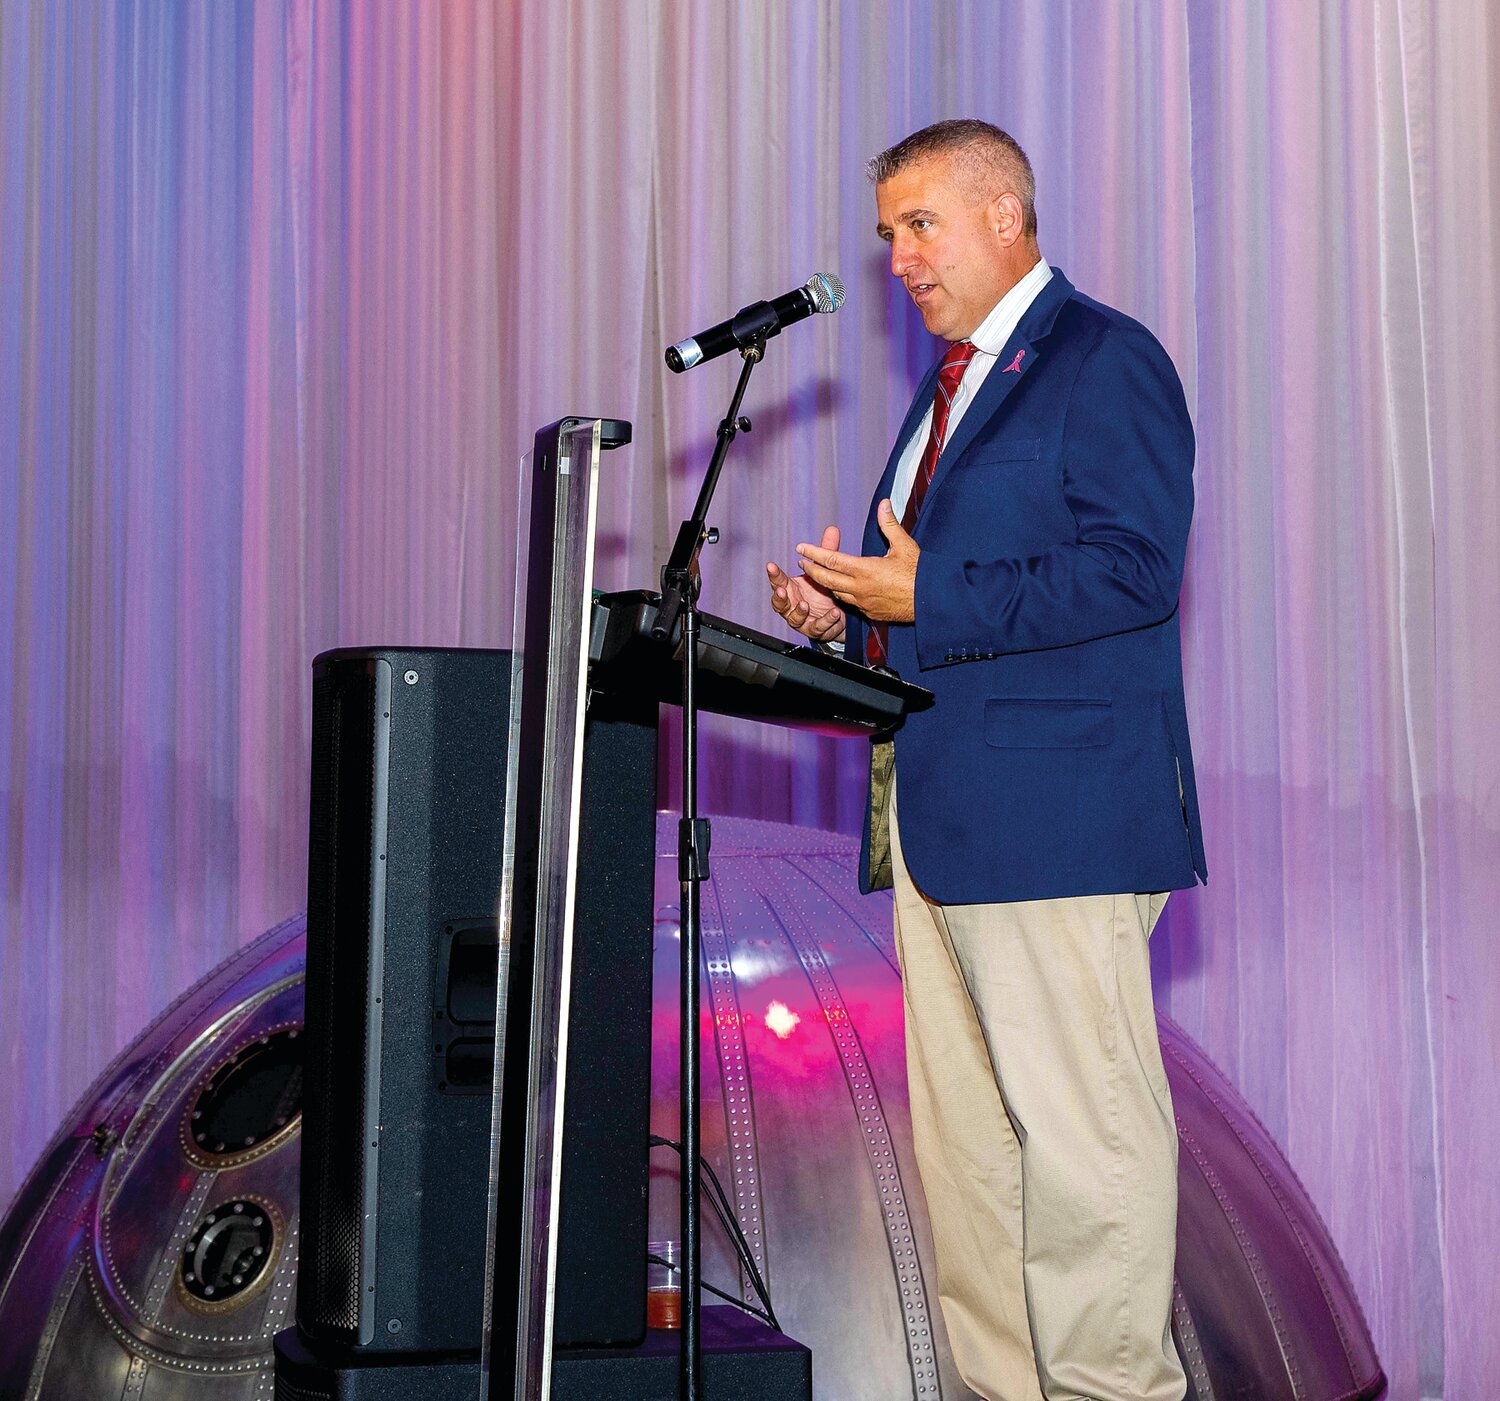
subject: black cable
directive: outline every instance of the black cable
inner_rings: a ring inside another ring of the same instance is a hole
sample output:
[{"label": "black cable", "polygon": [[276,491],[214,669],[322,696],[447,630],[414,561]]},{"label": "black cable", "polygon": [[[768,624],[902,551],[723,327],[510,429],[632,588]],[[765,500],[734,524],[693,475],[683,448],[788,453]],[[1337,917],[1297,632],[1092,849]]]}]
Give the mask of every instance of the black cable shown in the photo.
[{"label": "black cable", "polygon": [[[707,1198],[726,1233],[730,1243],[767,1310],[768,1314],[774,1319],[774,1312],[771,1307],[767,1289],[754,1260],[749,1244],[734,1214],[722,1185],[707,1160],[700,1155],[700,1166],[707,1174],[712,1187]],[[652,1146],[668,1147],[681,1156],[681,1143],[652,1134],[651,1139]]]},{"label": "black cable", "polygon": [[[727,1213],[719,1200],[710,1192],[704,1197],[726,1234],[732,1240],[736,1232],[738,1223],[732,1221],[732,1216]],[[764,1305],[768,1303],[754,1276],[752,1262],[747,1262],[745,1255],[736,1246],[736,1251],[742,1266],[751,1263],[752,1267],[750,1271],[752,1286]],[[767,1306],[767,1321],[775,1325],[774,1313]]]},{"label": "black cable", "polygon": [[[769,1295],[768,1287],[756,1264],[750,1247],[728,1201],[727,1194],[709,1162],[700,1155],[700,1166],[707,1175],[712,1189],[708,1194],[708,1199],[757,1294],[764,1305],[770,1322],[781,1332]],[[682,1151],[680,1143],[657,1135],[651,1135],[652,1145],[669,1147],[680,1155]]]},{"label": "black cable", "polygon": [[754,1260],[753,1253],[729,1202],[724,1188],[706,1159],[700,1158],[701,1166],[707,1174],[712,1187],[707,1199],[726,1230],[738,1242],[737,1251],[751,1281],[752,1286],[764,1305],[770,1321],[777,1331],[781,1330],[770,1301],[768,1288]]},{"label": "black cable", "polygon": [[[765,1310],[764,1315],[752,1308],[748,1310],[765,1319],[777,1332],[782,1331],[770,1299],[768,1287],[756,1263],[748,1241],[734,1213],[722,1184],[707,1159],[700,1154],[699,1165],[712,1187],[706,1196],[742,1266]],[[679,1142],[652,1133],[648,1140],[651,1147],[668,1147],[682,1157],[682,1147]],[[744,1305],[744,1300],[731,1300],[735,1303]]]}]

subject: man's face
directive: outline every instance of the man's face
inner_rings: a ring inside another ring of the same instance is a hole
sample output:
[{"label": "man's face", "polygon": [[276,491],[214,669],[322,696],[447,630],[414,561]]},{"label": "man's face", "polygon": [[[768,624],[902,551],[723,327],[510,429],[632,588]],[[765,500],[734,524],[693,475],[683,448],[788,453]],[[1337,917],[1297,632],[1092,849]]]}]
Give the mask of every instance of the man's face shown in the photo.
[{"label": "man's face", "polygon": [[891,273],[903,281],[930,332],[952,342],[969,337],[1008,289],[1006,249],[995,228],[996,220],[1003,217],[994,205],[979,204],[955,174],[951,155],[912,163],[876,187],[879,234],[891,244]]}]

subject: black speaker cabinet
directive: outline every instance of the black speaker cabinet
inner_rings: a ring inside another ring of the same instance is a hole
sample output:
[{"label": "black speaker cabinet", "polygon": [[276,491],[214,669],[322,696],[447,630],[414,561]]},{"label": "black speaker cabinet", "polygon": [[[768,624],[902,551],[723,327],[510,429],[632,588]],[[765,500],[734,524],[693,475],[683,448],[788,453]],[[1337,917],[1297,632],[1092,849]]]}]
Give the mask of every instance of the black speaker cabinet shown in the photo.
[{"label": "black speaker cabinet", "polygon": [[[325,653],[315,661],[306,983],[306,1056],[297,1322],[310,1339],[377,1352],[433,1352],[478,1348],[483,1306],[499,890],[505,805],[511,657],[495,650],[376,649]],[[586,729],[559,1233],[555,1338],[560,1348],[638,1344],[644,1333],[656,706],[594,696]]]}]

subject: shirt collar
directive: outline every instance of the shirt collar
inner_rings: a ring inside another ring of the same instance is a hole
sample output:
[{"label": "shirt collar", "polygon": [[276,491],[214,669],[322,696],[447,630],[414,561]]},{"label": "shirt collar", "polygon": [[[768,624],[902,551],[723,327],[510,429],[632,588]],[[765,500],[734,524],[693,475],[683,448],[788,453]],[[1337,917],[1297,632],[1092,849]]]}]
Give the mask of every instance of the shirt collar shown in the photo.
[{"label": "shirt collar", "polygon": [[1004,348],[1026,311],[1051,278],[1053,270],[1043,257],[1004,295],[969,338],[979,352],[997,357]]}]

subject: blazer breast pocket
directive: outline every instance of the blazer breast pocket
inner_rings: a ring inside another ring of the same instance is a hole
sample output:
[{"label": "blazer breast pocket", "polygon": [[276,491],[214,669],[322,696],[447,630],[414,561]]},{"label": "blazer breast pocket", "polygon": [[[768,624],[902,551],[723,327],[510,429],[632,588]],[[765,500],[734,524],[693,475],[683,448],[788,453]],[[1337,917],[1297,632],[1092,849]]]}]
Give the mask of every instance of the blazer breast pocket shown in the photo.
[{"label": "blazer breast pocket", "polygon": [[1041,438],[1035,437],[1014,439],[977,445],[973,448],[966,462],[966,466],[979,467],[993,464],[1035,462],[1040,459]]},{"label": "blazer breast pocket", "polygon": [[1029,749],[1066,749],[1100,747],[1112,743],[1114,732],[1112,708],[1110,699],[1079,697],[1057,698],[991,698],[986,701],[984,715],[984,739],[990,747]]}]

